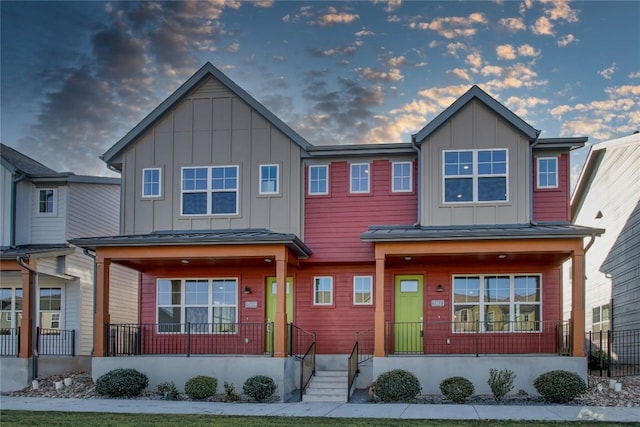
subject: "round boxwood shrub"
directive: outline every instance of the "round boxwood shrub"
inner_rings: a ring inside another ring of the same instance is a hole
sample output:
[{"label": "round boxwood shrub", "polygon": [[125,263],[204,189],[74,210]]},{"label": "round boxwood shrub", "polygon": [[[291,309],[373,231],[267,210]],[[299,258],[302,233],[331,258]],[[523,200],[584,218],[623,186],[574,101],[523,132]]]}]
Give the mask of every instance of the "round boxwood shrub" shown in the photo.
[{"label": "round boxwood shrub", "polygon": [[570,401],[584,393],[587,389],[586,385],[583,379],[576,373],[563,370],[554,370],[542,374],[535,379],[534,386],[540,395],[541,395],[548,401],[556,403],[565,403]]},{"label": "round boxwood shrub", "polygon": [[131,397],[140,395],[142,391],[148,386],[148,377],[144,374],[134,369],[126,368],[120,368],[108,372],[97,379],[95,389],[98,394],[113,397]]},{"label": "round boxwood shrub", "polygon": [[460,403],[464,403],[468,397],[474,394],[475,389],[470,380],[460,376],[448,377],[440,383],[440,389],[443,395],[453,402]]},{"label": "round boxwood shrub", "polygon": [[190,378],[185,384],[185,393],[192,399],[199,400],[214,396],[216,392],[217,388],[217,379],[213,377],[200,375]]},{"label": "round boxwood shrub", "polygon": [[413,399],[420,392],[421,388],[419,381],[415,375],[408,371],[400,369],[396,369],[380,374],[375,383],[375,393],[381,400],[386,402],[397,401],[405,401]]},{"label": "round boxwood shrub", "polygon": [[243,385],[243,393],[257,401],[264,401],[271,398],[277,387],[273,379],[263,375],[257,375],[247,379]]}]

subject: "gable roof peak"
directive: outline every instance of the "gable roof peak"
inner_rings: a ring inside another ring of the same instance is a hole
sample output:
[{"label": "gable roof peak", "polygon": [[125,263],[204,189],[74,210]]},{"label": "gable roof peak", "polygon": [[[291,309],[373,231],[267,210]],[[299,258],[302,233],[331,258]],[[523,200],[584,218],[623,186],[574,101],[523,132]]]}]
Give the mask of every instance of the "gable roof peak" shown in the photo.
[{"label": "gable roof peak", "polygon": [[528,137],[531,142],[538,138],[540,131],[534,128],[478,86],[474,84],[470,89],[461,96],[417,133],[412,136],[412,141],[420,145],[424,140],[458,112],[472,100],[477,99],[517,129]]}]

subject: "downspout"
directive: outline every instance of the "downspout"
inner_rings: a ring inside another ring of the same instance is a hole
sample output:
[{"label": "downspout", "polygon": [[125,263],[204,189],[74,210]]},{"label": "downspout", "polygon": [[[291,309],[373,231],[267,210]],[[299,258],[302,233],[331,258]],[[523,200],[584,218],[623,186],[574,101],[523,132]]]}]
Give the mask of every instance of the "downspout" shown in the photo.
[{"label": "downspout", "polygon": [[10,247],[15,247],[16,231],[17,205],[16,201],[17,189],[17,184],[26,178],[25,174],[19,173],[21,174],[15,174],[13,179],[11,191],[11,197],[10,228]]},{"label": "downspout", "polygon": [[416,174],[415,187],[417,194],[417,221],[412,225],[415,227],[419,227],[421,223],[421,209],[422,191],[420,178],[421,164],[421,151],[417,143],[414,135],[411,136],[412,142],[412,148],[416,151],[417,155],[417,170]]},{"label": "downspout", "polygon": [[533,199],[534,187],[535,189],[534,181],[535,177],[534,172],[535,161],[533,153],[534,149],[539,143],[539,136],[541,132],[540,130],[536,130],[536,136],[533,142],[530,146],[530,157],[531,161],[530,174],[530,179],[531,185],[529,191],[529,206],[530,220],[530,224],[535,226],[539,224],[534,220]]},{"label": "downspout", "polygon": [[[97,272],[96,261],[96,255],[91,253],[89,249],[83,248],[83,253],[88,257],[92,258],[93,262],[93,278],[92,282],[93,302],[92,314],[93,312],[93,322],[95,322],[96,306],[96,299],[97,289],[96,291],[97,283],[97,276],[96,278]],[[95,342],[96,341],[92,340],[92,346],[90,354],[93,356],[94,351],[95,347]],[[92,337],[96,334],[92,333]],[[95,324],[94,327],[95,329]]]},{"label": "downspout", "polygon": [[37,330],[36,293],[37,281],[37,271],[23,261],[23,257],[19,256],[17,258],[18,264],[29,271],[33,274],[30,284],[30,305],[31,321],[29,326],[32,332],[32,375],[31,380],[34,380],[38,378],[38,362],[37,345],[38,341]]}]

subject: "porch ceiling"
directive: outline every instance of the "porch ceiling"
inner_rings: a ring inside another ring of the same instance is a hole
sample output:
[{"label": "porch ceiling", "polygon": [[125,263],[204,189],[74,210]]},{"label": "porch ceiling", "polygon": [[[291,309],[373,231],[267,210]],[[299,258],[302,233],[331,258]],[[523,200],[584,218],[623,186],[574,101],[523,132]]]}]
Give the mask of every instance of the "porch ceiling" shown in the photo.
[{"label": "porch ceiling", "polygon": [[386,255],[385,262],[388,267],[409,267],[415,265],[471,264],[484,263],[498,265],[508,265],[516,263],[555,265],[561,264],[570,257],[570,252],[558,252],[542,253],[538,252],[526,253],[517,253],[507,252],[505,247],[505,253],[486,253],[458,254],[413,254],[411,251],[401,255]]},{"label": "porch ceiling", "polygon": [[[168,270],[175,271],[179,269],[199,269],[221,267],[241,268],[254,267],[273,268],[275,275],[275,263],[272,258],[262,257],[224,258],[197,258],[189,256],[177,258],[146,259],[142,258],[112,259],[112,261],[120,265],[142,272],[162,270]],[[264,261],[269,258],[271,261]]]}]

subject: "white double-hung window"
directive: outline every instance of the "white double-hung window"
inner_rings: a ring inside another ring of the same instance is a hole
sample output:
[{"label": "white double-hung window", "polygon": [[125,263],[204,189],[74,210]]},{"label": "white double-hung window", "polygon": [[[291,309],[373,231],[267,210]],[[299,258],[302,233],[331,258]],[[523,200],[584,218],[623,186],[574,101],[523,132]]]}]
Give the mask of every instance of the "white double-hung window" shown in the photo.
[{"label": "white double-hung window", "polygon": [[182,167],[182,204],[181,209],[182,215],[238,215],[239,185],[238,166],[193,167]]},{"label": "white double-hung window", "polygon": [[161,196],[161,168],[143,168],[142,193],[142,198],[152,198]]},{"label": "white double-hung window", "polygon": [[484,202],[494,202],[507,201],[508,154],[506,149],[491,149],[487,150],[475,150],[443,151],[443,191],[445,203]]},{"label": "white double-hung window", "polygon": [[279,194],[279,164],[269,164],[267,165],[260,165],[259,169],[260,171],[259,194],[264,195],[272,195]]},{"label": "white double-hung window", "polygon": [[354,163],[350,165],[350,193],[369,193],[370,189],[370,167],[368,163]]},{"label": "white double-hung window", "polygon": [[558,188],[558,161],[557,157],[538,157],[537,160],[537,188]]}]

